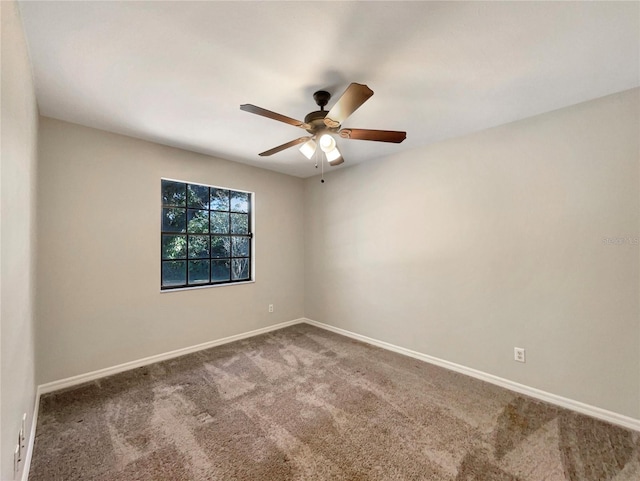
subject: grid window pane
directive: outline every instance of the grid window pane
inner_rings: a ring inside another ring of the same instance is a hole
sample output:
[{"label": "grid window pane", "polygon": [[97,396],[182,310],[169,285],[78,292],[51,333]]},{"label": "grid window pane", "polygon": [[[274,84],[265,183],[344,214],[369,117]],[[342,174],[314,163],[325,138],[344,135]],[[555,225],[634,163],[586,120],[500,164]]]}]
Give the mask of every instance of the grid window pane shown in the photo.
[{"label": "grid window pane", "polygon": [[186,261],[162,261],[162,286],[178,286],[186,284]]},{"label": "grid window pane", "polygon": [[209,187],[206,186],[189,184],[187,187],[187,206],[190,207],[200,209],[207,209],[209,204]]},{"label": "grid window pane", "polygon": [[198,258],[200,259],[205,258],[209,258],[209,236],[199,235],[190,235],[188,239],[188,253],[190,259]]},{"label": "grid window pane", "polygon": [[249,237],[235,237],[235,236],[230,239],[232,239],[232,257],[247,257],[249,254]]},{"label": "grid window pane", "polygon": [[211,188],[210,205],[211,210],[225,211],[229,211],[229,190]]},{"label": "grid window pane", "polygon": [[225,258],[230,257],[230,237],[226,236],[211,236],[211,258]]},{"label": "grid window pane", "polygon": [[186,185],[183,183],[166,180],[162,180],[162,202],[164,206],[173,206],[184,207],[186,198]]},{"label": "grid window pane", "polygon": [[162,234],[162,259],[182,259],[186,258],[186,246],[187,244],[185,235],[166,235]]},{"label": "grid window pane", "polygon": [[233,213],[230,214],[231,220],[231,232],[235,234],[248,234],[249,230],[248,218],[248,214],[239,214]]},{"label": "grid window pane", "polygon": [[230,280],[230,259],[222,259],[220,260],[211,260],[211,282],[222,282]]},{"label": "grid window pane", "polygon": [[208,283],[210,275],[209,270],[209,260],[198,260],[194,261],[188,261],[188,274],[189,284],[199,284]]},{"label": "grid window pane", "polygon": [[209,211],[205,210],[201,210],[189,209],[187,215],[187,232],[192,233],[209,233]]},{"label": "grid window pane", "polygon": [[252,219],[252,194],[223,188],[162,179],[161,184],[162,212],[161,229],[161,289],[173,289],[213,284],[224,284],[251,280],[252,264],[252,235],[251,231]]},{"label": "grid window pane", "polygon": [[174,208],[162,208],[162,228],[163,232],[186,232],[186,209]]},{"label": "grid window pane", "polygon": [[249,210],[249,194],[242,192],[232,192],[231,197],[231,211],[234,212],[247,213]]},{"label": "grid window pane", "polygon": [[241,258],[237,259],[233,258],[232,261],[232,280],[241,280],[249,278],[249,258]]},{"label": "grid window pane", "polygon": [[211,211],[211,232],[214,233],[225,234],[229,233],[229,214],[225,212],[219,212]]}]

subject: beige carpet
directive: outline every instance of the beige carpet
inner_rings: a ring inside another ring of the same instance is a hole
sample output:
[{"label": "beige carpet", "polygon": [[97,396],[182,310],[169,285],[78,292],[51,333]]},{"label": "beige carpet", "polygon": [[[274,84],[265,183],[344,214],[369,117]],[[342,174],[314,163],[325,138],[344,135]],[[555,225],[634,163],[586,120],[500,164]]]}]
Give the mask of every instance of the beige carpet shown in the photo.
[{"label": "beige carpet", "polygon": [[597,481],[640,481],[640,434],[535,401],[500,388],[307,325],[296,326],[124,373],[61,392],[44,395],[41,400],[30,481],[240,480],[370,480],[547,481],[564,480]]}]

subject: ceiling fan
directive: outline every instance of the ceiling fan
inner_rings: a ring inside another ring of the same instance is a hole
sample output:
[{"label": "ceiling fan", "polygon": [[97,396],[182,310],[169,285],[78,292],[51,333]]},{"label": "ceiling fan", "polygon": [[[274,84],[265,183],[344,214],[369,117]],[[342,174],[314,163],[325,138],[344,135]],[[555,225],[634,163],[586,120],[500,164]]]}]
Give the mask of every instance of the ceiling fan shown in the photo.
[{"label": "ceiling fan", "polygon": [[345,162],[338,148],[333,133],[345,139],[350,139],[400,143],[406,138],[406,132],[396,131],[346,128],[341,128],[342,123],[375,93],[365,85],[352,82],[342,95],[329,111],[324,110],[332,95],[328,92],[321,90],[314,93],[313,97],[320,110],[311,112],[305,116],[304,122],[249,104],[240,105],[241,110],[286,123],[306,130],[310,135],[301,137],[258,154],[262,156],[269,156],[291,147],[301,144],[300,150],[308,159],[312,159],[317,150],[318,143],[325,155],[329,164],[335,166]]}]

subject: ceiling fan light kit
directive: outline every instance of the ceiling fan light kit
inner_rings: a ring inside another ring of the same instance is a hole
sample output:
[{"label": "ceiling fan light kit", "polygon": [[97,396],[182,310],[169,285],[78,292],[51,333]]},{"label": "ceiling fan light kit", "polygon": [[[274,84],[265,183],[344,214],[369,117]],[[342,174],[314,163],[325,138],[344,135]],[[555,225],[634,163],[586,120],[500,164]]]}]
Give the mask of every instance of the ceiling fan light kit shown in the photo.
[{"label": "ceiling fan light kit", "polygon": [[[337,156],[332,159],[330,159],[327,155],[327,161],[331,167],[334,167],[343,163],[345,161],[344,160],[340,154],[340,152],[338,152]],[[336,149],[336,153],[337,151],[339,149]]]},{"label": "ceiling fan light kit", "polygon": [[327,153],[333,151],[336,147],[336,142],[334,138],[330,135],[325,133],[320,138],[320,145],[323,152]]},{"label": "ceiling fan light kit", "polygon": [[302,145],[299,149],[302,154],[310,160],[312,159],[314,154],[316,150],[316,142],[312,139],[310,139]]},{"label": "ceiling fan light kit", "polygon": [[330,164],[335,161],[342,156],[337,148],[334,148],[328,151],[325,151],[325,153],[327,160]]},{"label": "ceiling fan light kit", "polygon": [[337,134],[344,139],[350,139],[397,143],[404,141],[406,137],[406,132],[398,131],[340,128],[343,122],[365,102],[373,95],[373,91],[363,84],[351,83],[342,95],[328,112],[324,108],[332,97],[328,91],[320,90],[313,94],[314,99],[320,110],[311,112],[305,116],[304,122],[249,104],[240,105],[241,110],[259,115],[304,129],[311,135],[293,140],[259,154],[261,156],[269,156],[296,145],[303,144],[299,149],[306,158],[310,160],[316,155],[318,143],[330,166],[334,166],[342,164],[344,160],[337,146],[336,140],[332,134]]}]

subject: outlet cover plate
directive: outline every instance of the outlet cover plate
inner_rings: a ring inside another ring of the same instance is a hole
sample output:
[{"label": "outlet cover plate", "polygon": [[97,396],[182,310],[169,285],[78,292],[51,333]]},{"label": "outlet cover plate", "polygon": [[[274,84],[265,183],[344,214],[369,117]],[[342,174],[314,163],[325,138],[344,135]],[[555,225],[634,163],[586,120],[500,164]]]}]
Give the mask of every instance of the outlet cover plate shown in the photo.
[{"label": "outlet cover plate", "polygon": [[514,347],[514,359],[515,361],[524,363],[526,362],[525,349],[523,348]]},{"label": "outlet cover plate", "polygon": [[14,455],[14,475],[19,472],[20,462],[21,461],[20,456],[20,446],[19,444],[15,446]]}]

